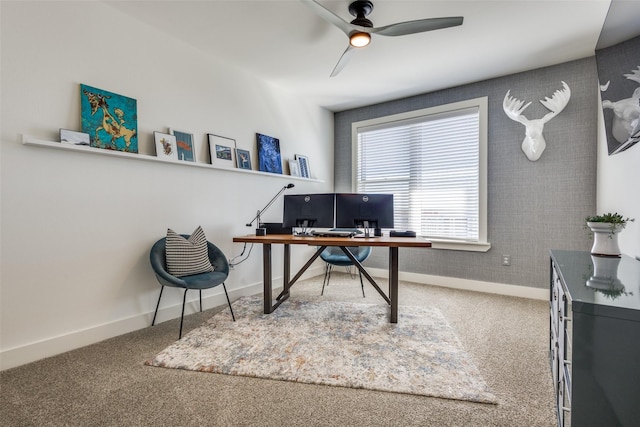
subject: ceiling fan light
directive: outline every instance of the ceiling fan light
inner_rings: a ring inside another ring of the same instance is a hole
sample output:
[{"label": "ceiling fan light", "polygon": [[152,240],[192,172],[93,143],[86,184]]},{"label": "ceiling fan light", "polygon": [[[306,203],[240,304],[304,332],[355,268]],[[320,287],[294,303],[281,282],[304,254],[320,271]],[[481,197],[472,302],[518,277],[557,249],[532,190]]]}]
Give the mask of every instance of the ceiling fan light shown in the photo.
[{"label": "ceiling fan light", "polygon": [[365,32],[354,32],[354,33],[350,35],[350,42],[351,46],[356,47],[363,47],[367,46],[370,42],[371,38],[370,34],[369,34]]}]

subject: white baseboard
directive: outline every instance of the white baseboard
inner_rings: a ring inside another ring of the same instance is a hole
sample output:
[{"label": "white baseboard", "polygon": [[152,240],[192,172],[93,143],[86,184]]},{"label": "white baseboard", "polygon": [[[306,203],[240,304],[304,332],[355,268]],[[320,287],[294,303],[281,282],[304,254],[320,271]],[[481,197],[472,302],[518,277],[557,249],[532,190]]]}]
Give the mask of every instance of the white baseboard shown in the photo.
[{"label": "white baseboard", "polygon": [[[523,286],[497,283],[451,277],[438,276],[414,273],[400,272],[399,279],[416,283],[480,292],[540,300],[549,300],[549,289],[545,288],[534,288]],[[378,269],[372,268],[367,270],[375,277],[388,278],[388,271],[385,269]]]},{"label": "white baseboard", "polygon": [[[90,327],[5,350],[0,352],[0,370],[5,370],[92,344],[120,335],[137,330],[143,329],[150,326],[154,315],[154,310],[126,318]],[[164,296],[156,318],[156,324],[181,317],[182,302],[180,297],[168,306],[163,306],[165,301]],[[257,283],[240,288],[228,289],[231,301],[244,296],[252,295],[262,292],[262,283]],[[203,296],[203,308],[210,308],[222,305],[226,306],[227,302],[224,290],[220,287],[217,293],[207,296]],[[195,296],[187,299],[185,307],[185,316],[199,311],[199,299]],[[192,291],[191,295],[198,295]]]},{"label": "white baseboard", "polygon": [[[0,370],[5,370],[92,344],[120,335],[145,328],[150,326],[154,312],[150,311],[104,324],[91,327],[5,350],[0,352]],[[464,279],[401,272],[398,279],[424,284],[533,299],[548,300],[550,290]],[[232,301],[243,296],[254,295],[263,292],[262,283],[256,283],[238,288],[228,289]],[[181,311],[181,300],[172,305],[159,308],[157,323],[180,317]],[[222,288],[215,294],[203,298],[203,305],[210,308],[228,304]],[[185,314],[191,314],[200,309],[197,298],[188,301],[185,310]],[[387,278],[389,273],[386,269],[369,268],[369,272],[373,277]],[[301,279],[305,279],[322,274],[322,267],[315,267],[309,269]],[[282,278],[275,278],[274,283],[274,290],[282,288]]]}]

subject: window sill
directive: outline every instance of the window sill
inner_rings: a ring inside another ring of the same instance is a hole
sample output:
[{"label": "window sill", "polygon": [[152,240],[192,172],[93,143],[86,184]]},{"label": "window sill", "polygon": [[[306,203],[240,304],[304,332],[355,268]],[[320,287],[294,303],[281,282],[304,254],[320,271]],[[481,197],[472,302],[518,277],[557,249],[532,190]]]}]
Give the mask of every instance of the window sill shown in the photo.
[{"label": "window sill", "polygon": [[462,251],[487,252],[491,248],[491,244],[487,242],[467,242],[451,240],[435,239],[428,239],[432,244],[432,249],[457,250]]}]

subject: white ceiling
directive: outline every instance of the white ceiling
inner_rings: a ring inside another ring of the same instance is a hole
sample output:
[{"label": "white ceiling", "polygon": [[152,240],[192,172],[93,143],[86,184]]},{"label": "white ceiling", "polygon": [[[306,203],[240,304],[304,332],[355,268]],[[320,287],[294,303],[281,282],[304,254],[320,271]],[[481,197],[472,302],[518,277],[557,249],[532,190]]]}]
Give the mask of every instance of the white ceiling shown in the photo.
[{"label": "white ceiling", "polygon": [[[338,111],[437,90],[564,62],[593,55],[609,9],[610,0],[508,0],[498,1],[476,0],[373,0],[374,8],[369,17],[376,27],[403,21],[435,17],[464,16],[463,26],[418,34],[396,37],[373,36],[371,45],[355,53],[344,70],[332,79],[329,75],[347,45],[347,38],[342,31],[321,19],[301,0],[219,0],[199,1],[181,0],[177,1],[105,1],[116,9],[188,43],[208,55],[248,71],[260,78],[291,91],[333,111]],[[640,35],[640,0],[615,1],[628,6],[615,24],[626,35],[630,30]],[[354,18],[347,11],[350,0],[317,0],[321,4],[349,22]]]}]

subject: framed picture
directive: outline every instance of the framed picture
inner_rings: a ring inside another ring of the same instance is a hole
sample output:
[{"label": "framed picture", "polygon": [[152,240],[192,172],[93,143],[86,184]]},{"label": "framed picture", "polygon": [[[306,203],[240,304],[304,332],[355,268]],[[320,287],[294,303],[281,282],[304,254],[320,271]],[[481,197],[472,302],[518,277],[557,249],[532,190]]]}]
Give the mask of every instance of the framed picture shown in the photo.
[{"label": "framed picture", "polygon": [[90,145],[94,147],[128,152],[133,153],[138,153],[137,125],[137,100],[82,84],[80,86],[82,132],[90,134]]},{"label": "framed picture", "polygon": [[228,168],[235,168],[235,153],[236,143],[234,139],[224,137],[212,134],[208,134],[208,139],[210,156],[211,160],[211,164],[217,167]]},{"label": "framed picture", "polygon": [[237,149],[235,150],[236,156],[236,161],[237,167],[241,169],[252,170],[250,152],[247,150],[241,149]]},{"label": "framed picture", "polygon": [[296,158],[298,162],[300,171],[300,175],[301,177],[310,178],[311,176],[309,164],[308,157],[301,155],[296,155]]},{"label": "framed picture", "polygon": [[292,159],[290,160],[289,161],[289,171],[291,176],[295,176],[298,177],[300,176],[300,172],[298,160]]},{"label": "framed picture", "polygon": [[256,133],[256,137],[258,153],[259,169],[260,171],[273,173],[282,174],[282,165],[279,142],[279,139],[258,133]]},{"label": "framed picture", "polygon": [[156,154],[157,158],[161,160],[172,161],[178,161],[178,156],[176,138],[174,135],[158,132],[154,132],[154,138],[156,149]]},{"label": "framed picture", "polygon": [[634,146],[640,142],[640,108],[638,100],[638,82],[640,82],[640,63],[637,58],[640,50],[640,37],[636,37],[603,49],[596,50],[596,60],[600,87],[608,153],[610,155],[618,154]]},{"label": "framed picture", "polygon": [[80,132],[64,129],[60,129],[60,141],[61,143],[77,145],[83,145],[90,146],[90,137],[88,133]]},{"label": "framed picture", "polygon": [[170,134],[175,136],[177,149],[178,159],[184,161],[195,162],[196,160],[193,134],[187,132],[174,129],[170,129]]}]

